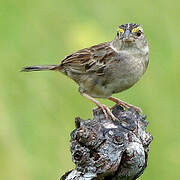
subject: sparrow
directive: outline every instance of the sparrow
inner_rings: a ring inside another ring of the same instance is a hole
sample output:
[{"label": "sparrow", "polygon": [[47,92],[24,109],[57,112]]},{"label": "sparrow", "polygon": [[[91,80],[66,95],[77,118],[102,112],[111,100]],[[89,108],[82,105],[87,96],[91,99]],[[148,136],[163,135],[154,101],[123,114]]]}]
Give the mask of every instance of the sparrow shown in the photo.
[{"label": "sparrow", "polygon": [[106,117],[110,116],[113,120],[117,120],[110,110],[106,105],[102,104],[94,98],[105,98],[110,100],[127,108],[133,107],[139,111],[142,109],[122,101],[112,96],[112,94],[118,93],[128,89],[134,85],[142,76],[145,72],[148,66],[149,60],[148,56],[149,52],[148,42],[145,36],[144,31],[141,25],[134,23],[129,23],[127,24],[123,24],[119,26],[114,40],[96,45],[78,51],[65,57],[58,65],[29,66],[22,69],[23,72],[40,71],[48,70],[53,71],[57,71],[62,73],[69,77],[77,83],[79,87],[80,94],[95,103],[98,107],[102,109]]}]

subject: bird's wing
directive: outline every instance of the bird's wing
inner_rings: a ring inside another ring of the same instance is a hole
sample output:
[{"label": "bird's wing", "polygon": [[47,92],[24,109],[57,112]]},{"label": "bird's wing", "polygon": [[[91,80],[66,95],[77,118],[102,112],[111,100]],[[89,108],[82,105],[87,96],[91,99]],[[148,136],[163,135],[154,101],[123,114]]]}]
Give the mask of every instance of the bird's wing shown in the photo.
[{"label": "bird's wing", "polygon": [[112,49],[109,42],[108,42],[93,46],[92,47],[80,50],[68,56],[62,61],[60,66],[71,71],[76,73],[80,73],[95,72],[99,74],[103,73],[103,70],[106,65],[114,56],[116,52]]}]

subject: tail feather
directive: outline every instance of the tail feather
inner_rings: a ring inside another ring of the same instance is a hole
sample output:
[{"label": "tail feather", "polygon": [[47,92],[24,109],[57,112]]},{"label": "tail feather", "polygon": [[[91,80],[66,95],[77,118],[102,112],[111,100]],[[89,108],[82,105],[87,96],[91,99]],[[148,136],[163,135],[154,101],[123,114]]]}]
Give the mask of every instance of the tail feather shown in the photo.
[{"label": "tail feather", "polygon": [[20,71],[23,72],[27,72],[36,71],[51,70],[55,70],[57,66],[58,65],[45,65],[43,66],[29,66],[25,67]]}]

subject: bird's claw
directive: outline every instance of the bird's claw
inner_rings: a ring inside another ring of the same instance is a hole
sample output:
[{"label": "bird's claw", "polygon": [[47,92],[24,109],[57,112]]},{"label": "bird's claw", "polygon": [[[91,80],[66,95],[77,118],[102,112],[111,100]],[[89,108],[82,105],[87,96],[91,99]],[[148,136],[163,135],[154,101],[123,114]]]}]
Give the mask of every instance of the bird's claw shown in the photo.
[{"label": "bird's claw", "polygon": [[113,113],[111,111],[106,105],[102,104],[103,105],[98,107],[101,108],[104,114],[106,119],[110,118],[108,117],[110,116],[113,121],[119,120],[113,115]]}]

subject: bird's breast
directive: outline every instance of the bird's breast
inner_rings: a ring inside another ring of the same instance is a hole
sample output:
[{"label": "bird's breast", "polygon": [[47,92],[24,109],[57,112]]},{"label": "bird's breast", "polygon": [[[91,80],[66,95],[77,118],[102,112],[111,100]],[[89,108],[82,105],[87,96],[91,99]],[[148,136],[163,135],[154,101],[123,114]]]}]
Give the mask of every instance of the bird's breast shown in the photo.
[{"label": "bird's breast", "polygon": [[[109,70],[109,77],[111,77],[111,83],[109,83],[109,87],[107,88],[112,88],[113,93],[117,93],[127,89],[134,85],[142,76],[144,73],[146,68],[145,66],[144,57],[140,54],[136,54],[128,55],[130,54],[126,54],[119,56],[119,60],[117,57],[117,62],[113,64],[110,65]],[[125,57],[122,57],[123,56]]]},{"label": "bird's breast", "polygon": [[134,85],[141,77],[145,71],[144,57],[140,55],[136,54],[134,55],[124,54],[112,60],[114,62],[109,62],[106,67],[104,73],[104,74],[99,76],[95,74],[87,75],[87,79],[85,76],[84,81],[81,81],[80,86],[81,88],[85,90],[85,92],[94,97],[106,98],[111,96],[113,93],[117,93],[127,89]]}]

